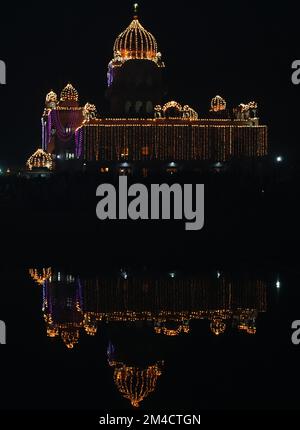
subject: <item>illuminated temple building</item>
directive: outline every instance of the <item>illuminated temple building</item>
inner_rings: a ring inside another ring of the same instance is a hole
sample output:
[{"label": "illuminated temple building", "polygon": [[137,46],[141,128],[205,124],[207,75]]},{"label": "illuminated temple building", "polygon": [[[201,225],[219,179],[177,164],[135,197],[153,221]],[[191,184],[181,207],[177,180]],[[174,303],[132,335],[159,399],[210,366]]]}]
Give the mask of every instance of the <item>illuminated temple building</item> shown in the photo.
[{"label": "illuminated temple building", "polygon": [[113,57],[108,66],[106,98],[109,105],[108,112],[98,111],[92,103],[80,104],[77,90],[69,82],[59,95],[52,91],[46,95],[45,108],[42,118],[42,149],[51,154],[54,162],[57,166],[71,164],[78,160],[78,165],[93,166],[105,173],[111,168],[124,169],[148,169],[157,166],[161,168],[165,166],[194,168],[200,162],[225,162],[234,159],[264,157],[267,153],[267,127],[259,123],[257,104],[253,101],[231,108],[221,96],[215,96],[205,111],[197,113],[193,108],[186,104],[167,100],[164,73],[166,67],[154,36],[142,26],[136,11],[131,23],[116,39],[113,48]]},{"label": "illuminated temple building", "polygon": [[[121,395],[130,401],[133,407],[138,407],[141,401],[154,391],[160,377],[164,371],[163,343],[168,339],[180,336],[187,336],[191,330],[191,322],[198,321],[205,325],[212,335],[218,338],[231,331],[247,336],[256,335],[257,317],[267,309],[267,295],[265,282],[255,279],[234,279],[219,273],[197,274],[189,277],[172,272],[153,276],[151,272],[128,273],[124,270],[99,276],[78,276],[49,268],[29,270],[30,276],[41,289],[42,299],[42,310],[48,338],[60,339],[68,349],[72,350],[79,343],[81,335],[96,336],[98,331],[108,330],[110,340],[107,351],[108,364],[112,369],[114,382]],[[128,339],[134,337],[138,340],[128,348]]]}]

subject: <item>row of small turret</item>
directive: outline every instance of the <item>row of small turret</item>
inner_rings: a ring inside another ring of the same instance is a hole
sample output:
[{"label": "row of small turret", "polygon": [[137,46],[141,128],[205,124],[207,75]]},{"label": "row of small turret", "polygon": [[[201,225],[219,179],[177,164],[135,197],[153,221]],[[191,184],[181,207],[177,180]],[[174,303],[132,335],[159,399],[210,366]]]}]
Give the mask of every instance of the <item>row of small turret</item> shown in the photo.
[{"label": "row of small turret", "polygon": [[[60,94],[60,99],[52,89],[46,96],[45,103],[45,110],[44,114],[46,114],[53,109],[64,109],[81,108],[82,112],[84,120],[88,121],[97,117],[96,105],[87,102],[82,108],[79,105],[79,97],[78,92],[70,82],[63,89]],[[227,107],[225,99],[218,95],[211,99],[209,114],[209,118],[217,118],[246,120],[257,117],[257,103],[253,101],[246,104],[242,103],[230,111]],[[198,113],[188,105],[183,106],[179,103],[175,101],[171,101],[161,105],[155,105],[153,116],[156,118],[181,118],[193,120],[197,120],[199,117]],[[138,113],[139,109],[134,109],[134,113]],[[143,103],[141,102],[136,102],[137,105]]]}]

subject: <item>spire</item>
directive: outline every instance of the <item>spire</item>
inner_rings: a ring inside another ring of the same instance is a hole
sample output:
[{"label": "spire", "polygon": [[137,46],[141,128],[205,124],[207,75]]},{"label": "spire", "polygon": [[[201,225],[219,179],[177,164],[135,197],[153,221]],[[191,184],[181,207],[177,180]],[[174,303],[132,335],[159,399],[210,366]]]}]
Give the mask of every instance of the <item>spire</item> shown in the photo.
[{"label": "spire", "polygon": [[134,19],[138,19],[138,11],[139,5],[138,3],[134,3],[133,7],[134,15]]}]

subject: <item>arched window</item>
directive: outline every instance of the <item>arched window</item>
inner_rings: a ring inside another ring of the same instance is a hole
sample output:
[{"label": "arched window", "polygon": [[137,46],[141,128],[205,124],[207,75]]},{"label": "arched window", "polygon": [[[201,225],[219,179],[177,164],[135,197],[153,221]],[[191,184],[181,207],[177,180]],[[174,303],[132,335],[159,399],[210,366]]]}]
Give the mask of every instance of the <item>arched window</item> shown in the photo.
[{"label": "arched window", "polygon": [[141,113],[141,109],[143,105],[142,101],[136,101],[135,106],[135,111],[138,115],[139,114]]},{"label": "arched window", "polygon": [[147,114],[151,114],[153,111],[153,103],[151,101],[147,101],[146,106],[146,112]]},{"label": "arched window", "polygon": [[126,114],[130,113],[132,105],[132,102],[130,101],[126,101],[125,106],[125,112]]}]

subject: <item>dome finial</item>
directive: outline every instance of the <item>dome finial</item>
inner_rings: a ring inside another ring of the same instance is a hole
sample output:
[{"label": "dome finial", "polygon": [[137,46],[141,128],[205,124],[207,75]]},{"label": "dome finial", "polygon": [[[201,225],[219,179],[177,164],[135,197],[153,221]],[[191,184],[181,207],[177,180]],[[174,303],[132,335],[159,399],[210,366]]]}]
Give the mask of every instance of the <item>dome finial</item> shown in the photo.
[{"label": "dome finial", "polygon": [[134,15],[134,19],[137,19],[138,17],[138,11],[139,5],[138,3],[134,3],[133,6]]}]

